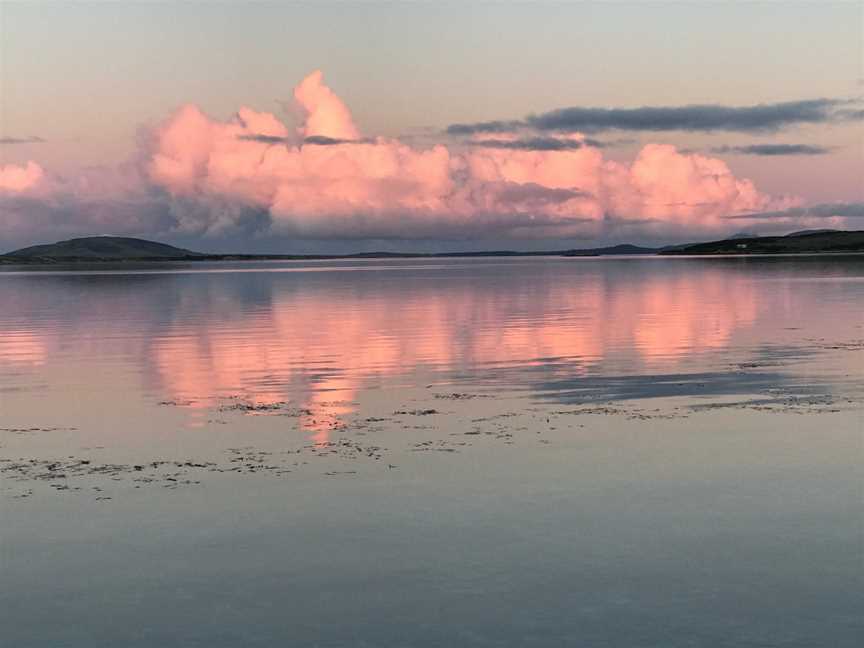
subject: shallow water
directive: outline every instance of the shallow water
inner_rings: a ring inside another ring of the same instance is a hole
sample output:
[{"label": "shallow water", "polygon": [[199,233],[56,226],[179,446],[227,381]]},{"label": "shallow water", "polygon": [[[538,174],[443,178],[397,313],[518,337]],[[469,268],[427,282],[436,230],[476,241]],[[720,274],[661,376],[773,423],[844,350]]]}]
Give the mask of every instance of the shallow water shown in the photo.
[{"label": "shallow water", "polygon": [[0,625],[10,646],[294,645],[303,646],[857,646],[863,631],[862,431],[864,427],[864,259],[857,257],[743,258],[553,258],[389,260],[3,268],[0,279]]}]

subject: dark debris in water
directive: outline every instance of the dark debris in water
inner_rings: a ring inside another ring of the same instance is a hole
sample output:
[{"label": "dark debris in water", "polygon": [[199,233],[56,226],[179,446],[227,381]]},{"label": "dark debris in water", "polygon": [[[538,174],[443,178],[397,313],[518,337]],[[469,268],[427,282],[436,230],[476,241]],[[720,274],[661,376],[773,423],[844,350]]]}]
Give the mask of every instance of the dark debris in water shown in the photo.
[{"label": "dark debris in water", "polygon": [[0,428],[0,432],[6,432],[14,434],[27,434],[44,432],[67,431],[75,431],[78,429],[74,427],[6,427],[4,428]]},{"label": "dark debris in water", "polygon": [[[529,440],[533,443],[552,444],[546,433],[589,426],[595,417],[613,417],[620,420],[641,421],[685,418],[700,411],[728,408],[748,409],[760,412],[829,413],[861,405],[850,397],[824,394],[803,394],[777,388],[761,392],[761,396],[746,401],[697,403],[679,407],[639,408],[632,401],[604,400],[571,403],[563,410],[529,404],[517,411],[504,411],[486,416],[438,418],[432,415],[447,414],[432,408],[398,410],[386,417],[366,416],[343,421],[324,411],[318,413],[283,402],[256,404],[239,397],[213,409],[238,414],[274,414],[308,418],[333,439],[267,451],[253,446],[231,447],[209,460],[140,460],[129,463],[114,463],[98,460],[92,452],[105,449],[101,446],[81,449],[92,454],[62,458],[0,458],[0,495],[7,493],[12,499],[27,499],[41,492],[90,496],[101,502],[113,499],[123,488],[172,490],[198,486],[220,474],[285,478],[298,473],[350,478],[375,467],[388,471],[397,467],[388,448],[363,440],[366,434],[418,431],[399,451],[408,453],[451,454],[486,447],[490,443],[511,446]],[[1,432],[20,434],[76,429],[49,427],[6,427]],[[436,399],[469,401],[478,396],[457,392],[435,395]],[[399,417],[428,417],[429,425]],[[209,419],[212,424],[229,424],[224,418]],[[162,404],[181,404],[177,401],[166,401]]]},{"label": "dark debris in water", "polygon": [[467,442],[456,442],[444,440],[439,440],[433,441],[429,440],[413,444],[410,451],[415,452],[431,451],[442,452],[458,452],[458,449],[464,447],[472,445]]},{"label": "dark debris in water", "polygon": [[401,415],[424,416],[437,414],[441,413],[435,409],[415,409],[413,410],[400,410],[393,413],[395,415]]},{"label": "dark debris in water", "polygon": [[834,413],[858,407],[859,403],[853,398],[826,394],[816,395],[806,395],[784,394],[779,391],[766,397],[732,402],[722,403],[694,404],[689,407],[693,410],[740,409],[765,412],[798,414],[800,415]]},{"label": "dark debris in water", "polygon": [[[168,489],[199,485],[206,473],[283,476],[311,463],[307,459],[334,459],[340,462],[362,460],[376,462],[382,459],[387,448],[343,438],[335,441],[308,445],[276,452],[257,449],[253,447],[229,448],[224,452],[225,458],[219,461],[183,460],[160,460],[131,463],[102,463],[89,458],[79,458],[72,456],[62,459],[30,458],[0,458],[0,475],[11,483],[29,484],[12,495],[15,499],[30,497],[34,491],[29,485],[36,482],[45,484],[56,492],[83,492],[90,483],[97,481],[103,486],[92,486],[92,492],[101,493],[106,481],[124,482],[135,488],[146,486],[157,486]],[[329,470],[323,473],[327,476],[357,474],[357,471]]]},{"label": "dark debris in water", "polygon": [[223,412],[240,412],[246,414],[276,414],[284,416],[295,417],[312,416],[312,411],[306,408],[293,406],[289,403],[284,401],[258,404],[245,401],[239,401],[219,406],[218,411]]},{"label": "dark debris in water", "polygon": [[493,398],[492,394],[482,394],[470,393],[454,392],[452,393],[438,393],[434,394],[434,399],[445,400],[471,400],[481,398]]}]

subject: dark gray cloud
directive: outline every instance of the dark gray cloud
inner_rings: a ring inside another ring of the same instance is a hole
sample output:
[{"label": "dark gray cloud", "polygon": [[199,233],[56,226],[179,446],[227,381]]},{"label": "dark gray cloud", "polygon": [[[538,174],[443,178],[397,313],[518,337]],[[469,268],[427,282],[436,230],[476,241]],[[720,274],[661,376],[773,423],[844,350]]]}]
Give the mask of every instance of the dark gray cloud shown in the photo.
[{"label": "dark gray cloud", "polygon": [[771,131],[792,124],[825,122],[830,120],[832,112],[839,102],[831,99],[810,100],[740,107],[733,107],[717,105],[694,105],[678,107],[644,107],[631,109],[567,108],[530,116],[526,120],[530,126],[540,130],[577,130],[588,132],[611,129],[641,131],[668,131],[672,130],[695,131]]},{"label": "dark gray cloud", "polygon": [[837,112],[837,115],[840,119],[853,121],[864,120],[864,109],[852,109],[848,110],[842,110]]},{"label": "dark gray cloud", "polygon": [[344,139],[332,138],[324,136],[311,136],[304,138],[303,143],[306,144],[325,146],[345,144],[366,144],[375,143],[375,140],[369,138],[353,139]]},{"label": "dark gray cloud", "polygon": [[848,100],[821,98],[816,99],[747,106],[726,106],[713,104],[670,107],[608,108],[569,107],[529,116],[519,121],[495,121],[450,125],[446,131],[452,135],[469,135],[479,133],[498,133],[528,128],[540,131],[579,132],[593,133],[611,130],[640,131],[679,131],[702,132],[724,131],[737,132],[772,132],[791,125],[824,123],[855,118],[861,111],[840,108],[852,103]]},{"label": "dark gray cloud", "polygon": [[251,141],[268,144],[285,144],[290,143],[288,139],[283,137],[258,134],[252,134],[250,135],[239,135],[238,139],[246,141]]},{"label": "dark gray cloud", "polygon": [[446,129],[448,134],[455,135],[471,135],[477,133],[502,133],[511,132],[525,127],[525,121],[513,120],[515,121],[491,121],[463,124],[452,124]]},{"label": "dark gray cloud", "polygon": [[47,140],[37,136],[15,137],[9,136],[0,137],[0,145],[26,144],[39,143],[43,143]]},{"label": "dark gray cloud", "polygon": [[855,218],[864,218],[864,203],[827,203],[804,207],[797,207],[784,210],[732,215],[724,217],[731,220],[762,219],[767,220],[781,218],[803,218],[807,217],[824,218],[834,217]]},{"label": "dark gray cloud", "polygon": [[832,151],[830,147],[815,146],[802,144],[757,144],[755,145],[733,146],[723,146],[711,148],[711,152],[717,154],[735,154],[765,156],[823,155]]},{"label": "dark gray cloud", "polygon": [[507,183],[496,193],[499,200],[521,207],[527,205],[534,206],[563,203],[574,198],[592,198],[593,194],[576,189],[550,188],[534,183]]},{"label": "dark gray cloud", "polygon": [[[309,145],[328,146],[346,144],[366,144],[375,143],[374,139],[365,138],[361,139],[340,139],[317,135],[307,137],[302,140],[302,144]],[[252,134],[248,135],[239,135],[238,139],[268,144],[293,144],[297,141],[289,138],[259,134]]]},{"label": "dark gray cloud", "polygon": [[495,148],[515,150],[544,151],[556,151],[575,150],[585,147],[603,148],[606,144],[598,140],[588,138],[582,141],[549,137],[535,137],[515,140],[499,140],[493,139],[469,141],[470,146],[489,148]]}]

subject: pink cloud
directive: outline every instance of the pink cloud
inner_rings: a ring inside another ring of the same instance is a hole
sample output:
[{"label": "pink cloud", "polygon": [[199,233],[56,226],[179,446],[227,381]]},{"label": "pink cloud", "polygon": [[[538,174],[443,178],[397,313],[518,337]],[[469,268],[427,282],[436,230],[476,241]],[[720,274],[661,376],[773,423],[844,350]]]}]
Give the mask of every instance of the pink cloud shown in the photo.
[{"label": "pink cloud", "polygon": [[[305,116],[296,139],[289,137],[287,128],[273,115],[244,108],[231,121],[212,120],[194,106],[184,106],[156,131],[146,170],[151,180],[174,195],[192,199],[230,201],[271,214],[274,230],[310,237],[347,236],[427,236],[483,226],[498,235],[515,236],[578,234],[597,234],[607,216],[618,222],[650,223],[661,232],[667,225],[717,231],[729,227],[724,215],[784,208],[798,203],[790,198],[769,196],[758,191],[749,180],[736,178],[722,160],[681,152],[671,145],[648,144],[630,166],[606,159],[600,150],[589,146],[560,150],[527,150],[438,144],[420,149],[391,138],[362,139],[346,105],[324,84],[320,70],[309,75],[295,88],[294,95]],[[328,145],[303,144],[303,137],[329,137]],[[494,136],[504,142],[515,137],[506,133]],[[568,137],[581,142],[585,137],[577,134]]]},{"label": "pink cloud", "polygon": [[358,138],[359,132],[354,124],[350,111],[340,98],[328,87],[323,82],[323,75],[320,70],[316,70],[305,78],[294,90],[294,98],[307,115],[305,123],[301,129],[301,133],[304,137],[319,136],[350,140]]},{"label": "pink cloud", "polygon": [[39,184],[44,175],[44,171],[40,165],[32,161],[28,161],[26,165],[19,165],[11,164],[0,166],[0,192],[14,193],[18,193],[33,189]]},{"label": "pink cloud", "polygon": [[[72,235],[81,232],[233,236],[238,233],[313,239],[508,239],[583,238],[676,240],[721,236],[740,230],[761,231],[827,226],[829,213],[810,216],[797,208],[801,199],[765,194],[746,178],[737,177],[723,160],[680,150],[668,144],[646,144],[630,162],[609,159],[580,132],[557,136],[555,142],[572,141],[572,146],[552,146],[519,133],[499,132],[461,140],[447,138],[421,146],[395,138],[362,136],[346,104],[324,83],[320,70],[308,75],[293,91],[301,122],[295,129],[273,114],[243,107],[229,120],[213,119],[192,103],[181,107],[145,136],[137,153],[117,168],[88,169],[72,179],[47,173],[36,163],[0,166],[0,235],[24,240],[38,230]],[[836,228],[855,224],[840,213],[829,223]]]}]

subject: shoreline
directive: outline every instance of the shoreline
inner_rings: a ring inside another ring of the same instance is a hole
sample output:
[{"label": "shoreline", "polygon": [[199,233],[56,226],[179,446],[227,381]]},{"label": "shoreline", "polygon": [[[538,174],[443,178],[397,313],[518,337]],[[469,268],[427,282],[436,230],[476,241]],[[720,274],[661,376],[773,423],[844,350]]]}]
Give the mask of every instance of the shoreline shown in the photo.
[{"label": "shoreline", "polygon": [[84,257],[43,257],[33,258],[0,256],[0,266],[46,266],[96,264],[136,264],[224,262],[289,261],[347,261],[416,259],[505,258],[630,258],[681,258],[685,259],[728,258],[825,257],[864,256],[864,250],[825,250],[827,251],[742,252],[702,253],[666,252],[627,254],[577,254],[562,252],[533,252],[423,253],[380,253],[337,255],[209,255],[158,258],[150,257],[126,258]]}]

